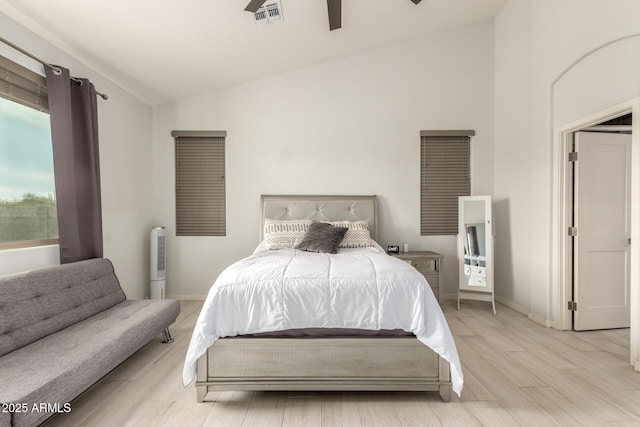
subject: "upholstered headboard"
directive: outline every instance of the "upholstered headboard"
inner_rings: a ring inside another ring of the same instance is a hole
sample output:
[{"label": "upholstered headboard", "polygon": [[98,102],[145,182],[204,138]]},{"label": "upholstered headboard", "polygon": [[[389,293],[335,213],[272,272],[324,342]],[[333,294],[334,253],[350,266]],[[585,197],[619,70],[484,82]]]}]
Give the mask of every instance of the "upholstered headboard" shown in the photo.
[{"label": "upholstered headboard", "polygon": [[351,221],[368,220],[371,237],[375,240],[377,235],[377,211],[376,196],[344,195],[333,196],[317,195],[261,195],[262,212],[260,238],[263,239],[263,227],[265,219],[289,220],[294,219],[314,219],[322,221],[332,221],[347,220]]}]

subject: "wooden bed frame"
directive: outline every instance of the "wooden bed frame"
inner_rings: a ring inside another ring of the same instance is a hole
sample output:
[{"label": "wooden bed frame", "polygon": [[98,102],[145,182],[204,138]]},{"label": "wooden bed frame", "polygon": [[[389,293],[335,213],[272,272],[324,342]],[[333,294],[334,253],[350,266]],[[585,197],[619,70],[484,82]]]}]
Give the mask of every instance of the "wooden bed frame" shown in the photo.
[{"label": "wooden bed frame", "polygon": [[[408,391],[438,391],[443,401],[450,401],[451,385],[449,363],[414,337],[385,337],[375,338],[353,337],[299,338],[261,338],[231,337],[217,340],[198,361],[198,369],[196,383],[198,402],[211,401],[208,397],[209,391],[252,390],[302,390],[325,391],[333,390]],[[377,209],[375,196],[262,196],[262,223],[265,218],[282,219],[296,219],[309,218],[321,220],[368,220],[373,239],[377,233]]]}]

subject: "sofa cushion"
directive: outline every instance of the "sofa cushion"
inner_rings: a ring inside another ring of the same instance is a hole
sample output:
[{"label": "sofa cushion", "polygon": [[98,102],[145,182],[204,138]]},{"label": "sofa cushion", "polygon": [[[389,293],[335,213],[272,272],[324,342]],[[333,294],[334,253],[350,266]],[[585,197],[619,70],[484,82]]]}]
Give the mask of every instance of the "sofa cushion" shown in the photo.
[{"label": "sofa cushion", "polygon": [[[0,358],[0,402],[16,402],[32,404],[41,402],[62,404],[68,403],[159,334],[175,320],[180,310],[179,302],[174,300],[131,300],[123,302],[56,333],[50,335]],[[52,415],[48,413],[13,413],[13,425],[36,425]]]},{"label": "sofa cushion", "polygon": [[94,315],[121,302],[126,299],[115,274],[112,264],[108,259],[99,258],[52,267],[0,278],[0,356],[6,354]]}]

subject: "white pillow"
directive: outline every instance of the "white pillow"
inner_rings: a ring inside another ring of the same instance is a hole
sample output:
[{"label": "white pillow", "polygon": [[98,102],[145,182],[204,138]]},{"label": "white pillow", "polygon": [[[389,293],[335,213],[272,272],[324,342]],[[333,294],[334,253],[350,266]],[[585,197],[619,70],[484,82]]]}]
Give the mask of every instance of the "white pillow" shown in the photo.
[{"label": "white pillow", "polygon": [[348,221],[338,221],[330,222],[331,225],[339,227],[346,227],[348,229],[339,247],[344,248],[352,248],[369,247],[373,245],[370,233],[368,229],[368,220],[353,221]]},{"label": "white pillow", "polygon": [[264,241],[267,249],[275,249],[292,248],[298,245],[302,240],[312,222],[310,219],[296,220],[281,220],[265,219],[264,226]]}]

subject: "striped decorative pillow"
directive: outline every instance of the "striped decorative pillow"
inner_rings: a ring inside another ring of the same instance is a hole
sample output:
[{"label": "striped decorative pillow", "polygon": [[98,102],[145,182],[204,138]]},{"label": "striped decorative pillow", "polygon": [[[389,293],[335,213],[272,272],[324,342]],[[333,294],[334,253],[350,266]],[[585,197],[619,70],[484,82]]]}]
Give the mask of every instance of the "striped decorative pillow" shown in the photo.
[{"label": "striped decorative pillow", "polygon": [[361,220],[359,221],[338,221],[330,222],[331,225],[338,227],[346,227],[348,229],[339,247],[344,248],[356,248],[373,246],[370,233],[368,229],[368,220]]},{"label": "striped decorative pillow", "polygon": [[292,248],[299,245],[312,222],[310,219],[296,220],[281,220],[265,219],[264,228],[264,239],[267,249],[275,249]]}]

